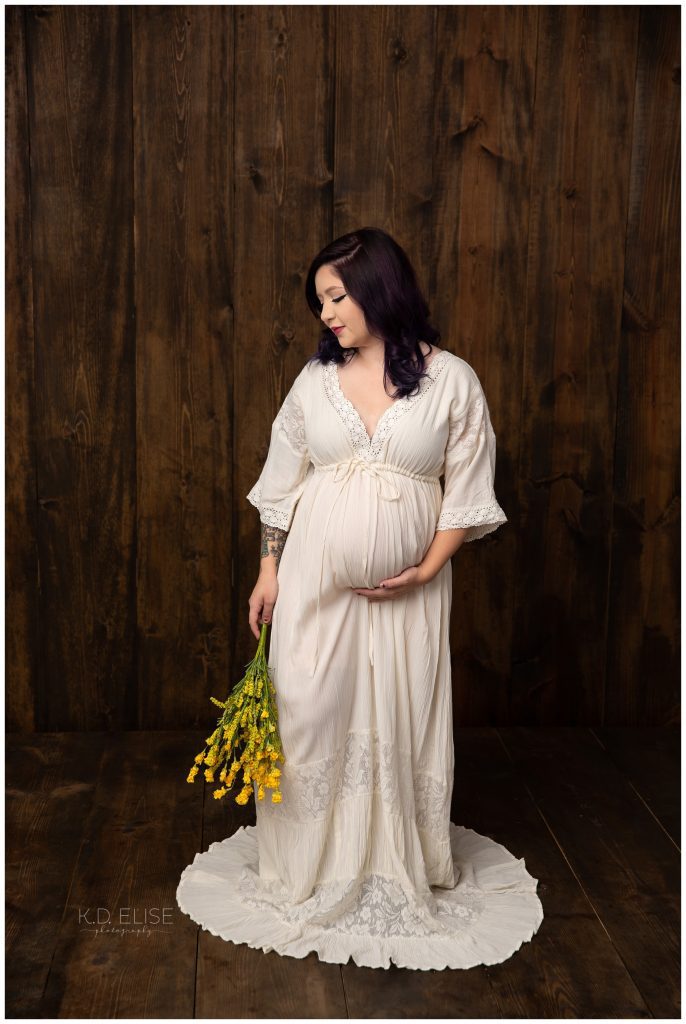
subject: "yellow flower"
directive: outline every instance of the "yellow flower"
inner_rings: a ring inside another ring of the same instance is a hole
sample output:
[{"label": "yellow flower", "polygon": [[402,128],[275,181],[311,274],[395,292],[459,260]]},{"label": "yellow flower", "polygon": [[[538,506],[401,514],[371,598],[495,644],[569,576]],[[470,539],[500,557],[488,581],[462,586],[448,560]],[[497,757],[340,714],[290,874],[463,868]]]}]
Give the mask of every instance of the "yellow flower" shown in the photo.
[{"label": "yellow flower", "polygon": [[282,797],[281,793],[277,790],[272,793],[272,803],[279,803],[282,801]]},{"label": "yellow flower", "polygon": [[213,782],[218,774],[218,786],[214,791],[215,799],[219,799],[232,789],[240,774],[244,775],[235,802],[246,805],[252,793],[257,800],[263,800],[267,789],[276,791],[272,799],[276,803],[282,799],[278,786],[280,773],[275,764],[279,759],[284,761],[277,723],[276,692],[265,655],[267,631],[266,624],[262,631],[258,649],[244,676],[223,703],[212,696],[211,701],[223,710],[213,732],[206,738],[206,749],[196,756],[188,776],[189,783],[204,768],[205,781]]}]

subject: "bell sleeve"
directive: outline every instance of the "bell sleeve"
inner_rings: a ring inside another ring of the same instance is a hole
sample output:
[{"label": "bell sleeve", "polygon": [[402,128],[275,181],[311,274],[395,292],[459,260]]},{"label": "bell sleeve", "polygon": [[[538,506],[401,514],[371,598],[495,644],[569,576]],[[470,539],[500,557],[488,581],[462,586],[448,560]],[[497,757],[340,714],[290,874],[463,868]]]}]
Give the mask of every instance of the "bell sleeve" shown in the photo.
[{"label": "bell sleeve", "polygon": [[463,542],[476,540],[497,529],[507,518],[495,497],[494,480],[496,461],[496,438],[492,427],[486,398],[476,373],[471,368],[466,387],[458,387],[451,401],[449,416],[449,429],[443,469],[444,487],[442,503],[436,530],[468,528]]},{"label": "bell sleeve", "polygon": [[272,424],[270,442],[267,456],[259,477],[247,495],[248,501],[259,510],[261,523],[286,531],[290,529],[298,500],[301,496],[313,467],[310,457],[306,437],[303,397],[298,386],[301,378],[299,374],[281,406]]}]

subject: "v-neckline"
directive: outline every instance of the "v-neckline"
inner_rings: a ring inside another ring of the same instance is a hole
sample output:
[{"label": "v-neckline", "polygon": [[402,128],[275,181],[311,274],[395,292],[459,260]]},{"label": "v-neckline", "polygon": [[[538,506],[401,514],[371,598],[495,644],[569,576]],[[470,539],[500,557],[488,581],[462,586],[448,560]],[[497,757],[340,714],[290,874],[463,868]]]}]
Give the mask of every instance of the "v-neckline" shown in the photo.
[{"label": "v-neckline", "polygon": [[338,370],[338,365],[334,361],[333,366],[337,389],[345,402],[349,404],[358,419],[366,434],[370,445],[372,445],[383,419],[386,415],[398,402],[402,400],[401,398],[396,399],[385,409],[381,412],[372,435],[370,436],[363,419],[359,411],[352,401],[347,397],[343,391]]},{"label": "v-neckline", "polygon": [[449,353],[444,349],[436,354],[426,368],[427,376],[420,378],[418,392],[412,395],[397,399],[381,413],[371,438],[357,409],[344,393],[341,386],[336,361],[331,361],[323,366],[326,381],[330,384],[329,395],[337,411],[348,427],[355,450],[370,458],[375,458],[394,421],[420,398],[432,384]]}]

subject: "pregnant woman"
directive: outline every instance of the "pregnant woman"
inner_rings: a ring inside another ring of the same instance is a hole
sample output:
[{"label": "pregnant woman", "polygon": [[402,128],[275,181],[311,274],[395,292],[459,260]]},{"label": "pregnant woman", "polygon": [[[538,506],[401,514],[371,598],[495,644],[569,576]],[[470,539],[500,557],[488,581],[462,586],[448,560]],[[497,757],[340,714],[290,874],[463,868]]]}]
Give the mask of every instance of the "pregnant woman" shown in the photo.
[{"label": "pregnant woman", "polygon": [[258,637],[260,621],[271,621],[268,661],[275,684],[283,753],[280,803],[255,800],[257,823],[212,846],[184,870],[176,897],[182,909],[206,928],[228,940],[298,958],[314,950],[322,961],[388,968],[441,969],[500,963],[534,935],[543,917],[536,880],[502,845],[450,820],[454,762],[449,624],[452,593],[451,557],[463,543],[481,538],[507,521],[494,493],[495,441],[487,403],[477,375],[463,359],[432,344],[438,338],[406,253],[386,232],[366,227],[332,242],[313,260],[306,282],[307,304],[324,325],[318,350],[296,377],[273,423],[268,457],[247,499],[259,510],[262,534],[261,569],[250,600],[250,626]]}]

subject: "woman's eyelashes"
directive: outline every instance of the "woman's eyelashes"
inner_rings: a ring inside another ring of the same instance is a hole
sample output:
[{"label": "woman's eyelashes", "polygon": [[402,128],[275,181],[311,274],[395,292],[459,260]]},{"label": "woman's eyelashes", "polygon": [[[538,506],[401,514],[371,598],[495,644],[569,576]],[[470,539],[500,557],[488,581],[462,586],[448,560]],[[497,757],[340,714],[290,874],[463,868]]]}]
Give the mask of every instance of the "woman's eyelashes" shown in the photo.
[{"label": "woman's eyelashes", "polygon": [[[347,296],[344,294],[339,297],[333,298],[332,301],[334,304],[338,303]],[[323,307],[322,301],[318,301],[319,308],[320,312],[322,311]]]}]

